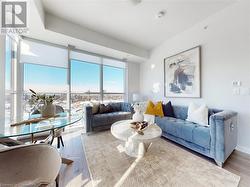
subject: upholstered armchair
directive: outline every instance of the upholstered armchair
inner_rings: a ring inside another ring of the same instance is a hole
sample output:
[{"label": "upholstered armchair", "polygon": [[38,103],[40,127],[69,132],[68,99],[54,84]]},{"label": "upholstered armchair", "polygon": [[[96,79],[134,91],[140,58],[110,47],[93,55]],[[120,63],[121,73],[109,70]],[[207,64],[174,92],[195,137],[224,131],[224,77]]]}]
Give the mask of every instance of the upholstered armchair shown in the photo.
[{"label": "upholstered armchair", "polygon": [[39,186],[43,184],[46,185],[54,183],[56,180],[60,169],[61,163],[61,158],[57,150],[53,147],[49,145],[45,144],[35,144],[31,145],[24,145],[11,147],[4,149],[0,150],[0,186]]}]

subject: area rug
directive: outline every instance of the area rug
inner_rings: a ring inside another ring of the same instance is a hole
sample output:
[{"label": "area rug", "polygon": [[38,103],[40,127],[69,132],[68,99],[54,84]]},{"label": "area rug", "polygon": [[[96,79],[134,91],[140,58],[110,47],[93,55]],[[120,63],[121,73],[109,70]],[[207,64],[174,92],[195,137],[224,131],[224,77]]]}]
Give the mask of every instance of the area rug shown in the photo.
[{"label": "area rug", "polygon": [[87,160],[93,186],[108,187],[116,186],[133,187],[141,186],[146,187],[162,186],[195,187],[237,187],[240,181],[240,177],[223,169],[208,161],[172,143],[160,138],[152,144],[148,151],[143,158],[139,159],[129,157],[124,151],[123,142],[113,137],[109,131],[89,135],[83,134],[82,138],[85,154]]}]

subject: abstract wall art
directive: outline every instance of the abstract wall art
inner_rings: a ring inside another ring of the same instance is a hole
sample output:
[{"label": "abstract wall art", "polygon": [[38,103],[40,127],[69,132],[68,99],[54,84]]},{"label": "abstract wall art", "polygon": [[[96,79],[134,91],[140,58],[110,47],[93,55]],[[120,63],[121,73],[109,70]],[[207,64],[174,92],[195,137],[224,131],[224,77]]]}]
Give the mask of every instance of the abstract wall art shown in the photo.
[{"label": "abstract wall art", "polygon": [[201,82],[200,78],[201,54],[201,48],[202,47],[198,46],[191,49],[182,52],[164,59],[164,83],[165,89],[164,89],[166,98],[167,97],[197,97],[199,98],[201,96],[200,91]]}]

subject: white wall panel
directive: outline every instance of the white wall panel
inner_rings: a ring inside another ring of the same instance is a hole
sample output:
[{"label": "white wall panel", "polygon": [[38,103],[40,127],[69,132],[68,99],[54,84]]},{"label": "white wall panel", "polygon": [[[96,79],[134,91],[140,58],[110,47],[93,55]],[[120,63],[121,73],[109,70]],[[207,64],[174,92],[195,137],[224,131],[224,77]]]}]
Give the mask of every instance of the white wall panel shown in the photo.
[{"label": "white wall panel", "polygon": [[[152,51],[150,59],[145,64],[141,64],[140,73],[141,71],[141,88],[140,92],[150,98],[156,100],[171,100],[176,105],[187,105],[191,102],[206,103],[209,107],[221,109],[228,109],[238,112],[238,149],[250,152],[250,95],[244,94],[234,95],[233,90],[232,81],[241,81],[243,88],[250,88],[250,9],[250,2],[247,0],[240,0],[229,7],[214,15],[184,32],[179,34],[165,42]],[[175,54],[193,47],[201,44],[202,49],[201,58],[201,88],[202,98],[198,99],[188,98],[164,98],[164,58]],[[152,92],[154,85],[159,85],[159,93]],[[207,25],[207,29],[203,28]]]}]

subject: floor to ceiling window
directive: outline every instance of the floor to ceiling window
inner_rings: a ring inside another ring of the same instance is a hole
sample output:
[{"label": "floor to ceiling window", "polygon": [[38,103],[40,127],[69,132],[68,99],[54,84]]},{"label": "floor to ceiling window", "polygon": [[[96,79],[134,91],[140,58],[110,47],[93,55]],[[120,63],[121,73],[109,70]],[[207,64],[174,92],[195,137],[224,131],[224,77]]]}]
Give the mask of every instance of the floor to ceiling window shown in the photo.
[{"label": "floor to ceiling window", "polygon": [[17,40],[7,35],[6,37],[5,54],[5,101],[5,118],[6,122],[14,120],[14,119],[16,116],[15,106],[16,94],[16,80],[15,76],[16,74],[17,54]]},{"label": "floor to ceiling window", "polygon": [[29,90],[30,88],[38,93],[44,93],[50,95],[54,95],[55,93],[55,99],[54,104],[62,106],[65,109],[67,109],[67,94],[68,90],[67,81],[67,70],[64,68],[48,66],[42,65],[24,63],[24,111],[27,115],[28,114],[32,111],[33,106],[31,105],[30,105],[29,101],[31,93]]},{"label": "floor to ceiling window", "polygon": [[23,110],[24,114],[29,115],[32,111],[34,106],[29,102],[31,94],[30,89],[34,90],[35,92],[50,95],[56,95],[55,99],[54,104],[62,106],[65,110],[69,109],[68,107],[67,96],[69,89],[68,80],[67,82],[68,70],[67,49],[28,40],[23,40],[21,44],[21,56],[20,61],[23,66]]},{"label": "floor to ceiling window", "polygon": [[125,92],[125,63],[120,61],[103,58],[97,55],[93,55],[87,54],[79,50],[69,50],[66,48],[42,42],[36,42],[32,40],[23,40],[21,43],[21,55],[20,59],[23,69],[23,109],[25,114],[28,115],[32,110],[33,106],[29,104],[30,95],[29,88],[39,93],[54,94],[56,95],[56,99],[55,104],[60,105],[67,109],[74,111],[82,108],[83,105],[92,101],[94,102],[123,101]]},{"label": "floor to ceiling window", "polygon": [[124,101],[125,89],[125,63],[120,61],[104,58],[98,57],[77,52],[73,51],[71,54],[71,76],[72,108],[76,109],[84,103],[100,101],[105,103],[110,102],[115,102]]},{"label": "floor to ceiling window", "polygon": [[[19,41],[14,37],[5,36],[1,38],[1,42],[5,46],[1,55],[2,61],[1,68],[3,66],[1,80],[1,96],[5,97],[4,102],[0,102],[2,108],[1,117],[7,122],[21,118],[25,115],[28,116],[31,112],[33,107],[29,102],[31,94],[29,88],[39,93],[56,94],[55,104],[62,106],[64,109],[73,111],[82,109],[83,105],[92,101],[105,103],[110,101],[115,102],[125,100],[125,85],[126,81],[125,77],[126,67],[124,62],[107,58],[97,55],[93,55],[80,50],[70,50],[66,47],[56,45],[30,39],[25,39],[20,41],[20,45],[18,46]],[[20,48],[20,56],[17,54]]]},{"label": "floor to ceiling window", "polygon": [[106,59],[102,62],[104,62],[103,69],[103,100],[106,102],[122,101],[124,100],[125,88],[125,68],[122,63],[122,66],[117,66],[118,62],[117,64],[113,62],[112,64],[108,63],[104,63],[108,61],[111,62],[111,60],[107,59]]},{"label": "floor to ceiling window", "polygon": [[5,65],[5,118],[7,121],[10,120],[13,112],[12,108],[13,106],[12,104],[13,102],[11,94],[12,92],[12,56],[12,51],[11,38],[7,36],[6,37],[6,45],[5,56],[6,60]]},{"label": "floor to ceiling window", "polygon": [[90,63],[77,60],[71,60],[71,103],[72,103],[71,107],[72,111],[77,110],[84,104],[90,101],[100,101],[100,65],[98,64]]}]

